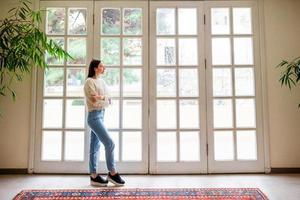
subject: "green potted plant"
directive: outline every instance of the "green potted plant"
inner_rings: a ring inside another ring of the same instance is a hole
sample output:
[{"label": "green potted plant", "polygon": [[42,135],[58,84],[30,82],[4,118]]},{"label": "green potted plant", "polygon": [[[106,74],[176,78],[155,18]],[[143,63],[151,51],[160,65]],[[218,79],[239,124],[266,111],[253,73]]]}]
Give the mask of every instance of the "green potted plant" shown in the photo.
[{"label": "green potted plant", "polygon": [[45,58],[45,53],[57,59],[64,59],[71,58],[71,56],[52,40],[47,38],[46,34],[40,29],[42,21],[41,19],[42,10],[35,11],[30,8],[31,3],[27,0],[20,0],[18,6],[13,8],[8,12],[8,16],[0,22],[0,96],[3,97],[9,94],[15,101],[16,95],[15,91],[12,87],[12,83],[15,82],[22,81],[24,76],[32,71],[33,67],[44,69],[48,67]]},{"label": "green potted plant", "polygon": [[[290,61],[284,60],[282,60],[280,64],[276,65],[283,70],[280,76],[279,82],[280,80],[281,84],[289,87],[289,89],[292,89],[292,86],[295,86],[300,80],[300,57],[298,57]],[[298,109],[300,106],[300,104],[298,104]]]}]

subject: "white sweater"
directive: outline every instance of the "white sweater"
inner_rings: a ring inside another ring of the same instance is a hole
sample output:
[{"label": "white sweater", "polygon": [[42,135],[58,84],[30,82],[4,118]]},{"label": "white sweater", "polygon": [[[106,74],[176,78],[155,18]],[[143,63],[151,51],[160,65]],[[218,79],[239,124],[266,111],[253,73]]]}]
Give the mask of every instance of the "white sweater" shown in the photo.
[{"label": "white sweater", "polygon": [[[104,108],[108,106],[109,104],[109,95],[108,88],[105,82],[100,78],[96,79],[92,78],[87,78],[85,82],[84,88],[85,98],[86,104],[89,112],[95,110],[99,110]],[[97,100],[96,102],[92,102],[92,98],[90,98],[94,95],[101,95],[105,96],[105,99],[103,100]]]}]

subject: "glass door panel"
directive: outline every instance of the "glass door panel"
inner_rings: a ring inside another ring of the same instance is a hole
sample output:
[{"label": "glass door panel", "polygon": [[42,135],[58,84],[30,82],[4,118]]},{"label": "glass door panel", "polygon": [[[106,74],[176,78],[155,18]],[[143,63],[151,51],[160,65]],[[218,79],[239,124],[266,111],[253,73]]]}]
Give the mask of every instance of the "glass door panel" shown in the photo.
[{"label": "glass door panel", "polygon": [[204,36],[203,15],[203,2],[150,2],[151,17],[150,26],[151,30],[150,41],[150,103],[151,107],[150,114],[150,173],[206,173],[206,144],[205,99],[205,85],[204,50]]},{"label": "glass door panel", "polygon": [[44,30],[48,37],[59,45],[71,55],[75,59],[62,60],[48,55],[47,52],[45,58],[49,68],[38,74],[38,81],[44,84],[38,84],[38,100],[37,107],[42,109],[37,109],[37,111],[36,144],[35,165],[34,172],[43,172],[47,173],[54,172],[73,173],[86,172],[88,164],[88,144],[89,138],[86,133],[86,125],[85,121],[86,115],[84,102],[83,87],[86,76],[87,64],[91,58],[92,23],[93,6],[91,2],[50,2],[44,1],[40,4],[42,10],[46,10],[44,17],[45,21]]},{"label": "glass door panel", "polygon": [[264,171],[264,160],[262,138],[260,95],[257,78],[259,71],[259,57],[257,36],[258,37],[256,12],[257,8],[255,2],[225,2],[221,5],[216,2],[207,2],[206,6],[207,26],[208,29],[206,35],[208,61],[207,59],[208,67],[207,75],[208,85],[207,91],[208,107],[208,143],[209,147],[208,164],[209,173],[244,172],[255,172]]},{"label": "glass door panel", "polygon": [[[136,1],[117,2],[113,1],[98,1],[94,3],[81,1],[41,1],[40,6],[46,11],[44,16],[45,22],[44,30],[47,36],[71,54],[74,59],[60,60],[45,53],[45,58],[50,68],[38,74],[37,97],[36,138],[34,172],[56,173],[84,173],[88,172],[89,129],[85,121],[87,113],[84,103],[83,86],[86,78],[88,66],[91,59],[100,59],[106,67],[105,73],[102,77],[107,84],[112,98],[112,103],[105,113],[105,124],[115,144],[115,157],[118,169],[122,173],[141,173],[164,174],[189,173],[264,172],[264,158],[262,124],[261,88],[259,54],[258,10],[256,2],[210,1]],[[106,172],[104,149],[101,144],[99,171]],[[148,20],[148,9],[150,13]]]},{"label": "glass door panel", "polygon": [[[122,173],[148,173],[148,114],[148,88],[148,81],[147,76],[148,70],[147,61],[147,36],[148,32],[147,27],[147,2],[126,2],[122,3],[110,1],[100,1],[95,3],[94,52],[94,58],[100,59],[106,67],[106,71],[103,78],[108,85],[110,93],[112,97],[112,105],[105,110],[105,124],[109,132],[114,139],[116,148],[115,151],[118,171]],[[100,154],[101,160],[99,165],[102,172],[106,172],[106,165],[102,156],[103,150]]]}]

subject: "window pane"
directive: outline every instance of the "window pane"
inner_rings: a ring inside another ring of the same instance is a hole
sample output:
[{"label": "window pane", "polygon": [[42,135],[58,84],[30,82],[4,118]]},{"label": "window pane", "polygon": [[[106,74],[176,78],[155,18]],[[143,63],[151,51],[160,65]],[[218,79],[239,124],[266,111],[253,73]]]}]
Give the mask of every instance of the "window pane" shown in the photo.
[{"label": "window pane", "polygon": [[175,65],[176,60],[175,49],[175,40],[173,39],[157,39],[157,61],[157,65]]},{"label": "window pane", "polygon": [[[115,161],[119,161],[119,150],[120,152],[119,147],[120,147],[119,142],[119,132],[117,132],[109,131],[109,134],[113,141],[115,145],[114,153],[114,157]],[[100,150],[99,152],[100,156],[99,157],[101,161],[105,161],[105,148],[103,144],[101,142],[100,146]]]},{"label": "window pane", "polygon": [[172,97],[176,96],[176,80],[175,69],[157,69],[157,74],[156,79],[157,85],[156,89],[158,98],[159,97]]},{"label": "window pane", "polygon": [[[50,56],[48,52],[46,52],[46,63],[49,65],[62,65],[64,64],[64,60],[62,59],[55,58],[54,56]],[[53,40],[53,42],[54,42],[62,48],[64,49],[64,38],[56,37],[50,37],[48,38]]]},{"label": "window pane", "polygon": [[179,60],[179,65],[198,65],[198,56],[197,43],[197,39],[193,38],[191,39],[179,39]]},{"label": "window pane", "polygon": [[84,132],[72,131],[66,131],[65,134],[65,160],[76,161],[84,161]]},{"label": "window pane", "polygon": [[105,81],[107,85],[109,90],[110,96],[115,97],[121,96],[120,95],[120,69],[116,68],[106,68],[104,75],[103,73],[103,78]]},{"label": "window pane", "polygon": [[216,96],[231,96],[232,94],[232,84],[231,73],[231,69],[229,68],[213,68],[213,95]]},{"label": "window pane", "polygon": [[142,70],[140,69],[132,69],[126,68],[128,69],[124,69],[123,74],[123,96],[140,97],[142,96]]},{"label": "window pane", "polygon": [[179,69],[179,96],[192,97],[198,96],[199,85],[198,82],[198,70],[196,69]]},{"label": "window pane", "polygon": [[65,17],[65,9],[63,8],[47,8],[47,14],[46,29],[46,33],[50,35],[64,35],[65,31],[64,27]]},{"label": "window pane", "polygon": [[124,50],[123,64],[126,65],[142,65],[142,42],[140,38],[124,38],[123,48]]},{"label": "window pane", "polygon": [[254,99],[236,99],[236,119],[237,127],[254,127],[256,126],[255,119],[255,104]]},{"label": "window pane", "polygon": [[72,64],[76,65],[77,64],[82,65],[86,63],[86,38],[82,38],[76,37],[78,38],[68,38],[68,53],[74,58],[73,60],[69,59],[68,62],[68,64]]},{"label": "window pane", "polygon": [[197,10],[194,8],[179,8],[178,11],[178,28],[179,34],[186,35],[193,35],[197,34]]},{"label": "window pane", "polygon": [[85,118],[85,107],[84,100],[82,99],[74,99],[70,100],[66,100],[66,105],[67,103],[66,110],[66,127],[69,128],[84,128]]},{"label": "window pane", "polygon": [[43,108],[43,128],[62,128],[62,100],[58,99],[44,99]]},{"label": "window pane", "polygon": [[142,159],[142,141],[141,132],[123,132],[122,145],[123,149],[122,150],[122,160],[127,161],[141,161]]},{"label": "window pane", "polygon": [[174,100],[157,100],[157,128],[176,128],[176,101]]},{"label": "window pane", "polygon": [[82,69],[75,68],[73,69],[67,69],[67,96],[83,96],[83,86],[86,78],[85,71],[86,70]]},{"label": "window pane", "polygon": [[253,68],[235,68],[235,95],[238,96],[245,96],[249,95],[250,96],[254,96],[254,81]]},{"label": "window pane", "polygon": [[111,105],[105,111],[105,119],[104,119],[106,127],[109,128],[119,128],[119,100],[113,99],[111,101]]},{"label": "window pane", "polygon": [[230,99],[214,99],[213,116],[214,114],[214,128],[232,128],[233,124],[232,115],[232,100]]},{"label": "window pane", "polygon": [[199,128],[199,107],[198,100],[180,100],[180,128]]},{"label": "window pane", "polygon": [[227,8],[212,8],[211,11],[211,23],[212,31],[211,29],[212,34],[229,34],[230,32],[230,24],[229,13],[229,9]]},{"label": "window pane", "polygon": [[199,161],[200,159],[200,148],[199,133],[197,132],[180,132],[180,161]]},{"label": "window pane", "polygon": [[176,133],[174,132],[157,132],[157,161],[176,161],[177,159],[177,150],[176,137]]},{"label": "window pane", "polygon": [[256,136],[256,132],[254,131],[237,131],[237,158],[240,160],[257,160],[257,151]]},{"label": "window pane", "polygon": [[231,54],[230,39],[228,38],[213,38],[212,41],[212,64],[215,65],[230,65],[231,63]]},{"label": "window pane", "polygon": [[251,34],[252,32],[251,12],[251,8],[233,8],[233,30],[234,34]]},{"label": "window pane", "polygon": [[235,64],[246,65],[252,65],[253,63],[253,49],[252,38],[234,38],[234,62]]},{"label": "window pane", "polygon": [[175,9],[169,8],[159,8],[158,10],[157,8],[156,19],[157,20],[156,29],[157,35],[174,35],[175,33]]},{"label": "window pane", "polygon": [[61,160],[62,144],[62,132],[60,131],[43,131],[42,136],[42,156],[41,160],[46,161],[57,161]]},{"label": "window pane", "polygon": [[142,125],[142,101],[140,100],[124,100],[123,103],[123,128],[136,128],[141,129]]},{"label": "window pane", "polygon": [[71,8],[69,9],[68,34],[75,35],[86,35],[87,33],[86,17],[87,13],[87,9],[83,8]]},{"label": "window pane", "polygon": [[108,8],[104,8],[106,9],[102,9],[102,28],[101,33],[107,35],[121,34],[120,33],[120,17],[121,19],[120,9]]},{"label": "window pane", "polygon": [[118,38],[101,38],[101,59],[105,65],[120,65],[120,39]]},{"label": "window pane", "polygon": [[49,68],[45,70],[44,79],[44,96],[62,96],[63,94],[64,75],[64,71],[63,68]]},{"label": "window pane", "polygon": [[127,35],[141,35],[142,33],[142,9],[140,8],[125,8],[124,11],[124,34]]},{"label": "window pane", "polygon": [[214,134],[214,154],[215,160],[233,160],[234,158],[234,150],[233,135],[232,131],[215,131]]}]

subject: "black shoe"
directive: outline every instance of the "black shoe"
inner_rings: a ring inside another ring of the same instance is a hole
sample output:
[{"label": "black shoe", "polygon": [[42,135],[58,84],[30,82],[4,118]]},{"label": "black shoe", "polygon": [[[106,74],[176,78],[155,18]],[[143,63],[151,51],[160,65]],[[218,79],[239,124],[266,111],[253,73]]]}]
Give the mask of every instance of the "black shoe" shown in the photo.
[{"label": "black shoe", "polygon": [[99,175],[96,176],[98,177],[94,178],[90,176],[90,184],[94,186],[107,186],[108,182],[108,180],[103,178]]},{"label": "black shoe", "polygon": [[107,178],[108,180],[109,181],[117,186],[122,186],[126,183],[125,182],[117,172],[116,174],[112,176],[109,171]]}]

